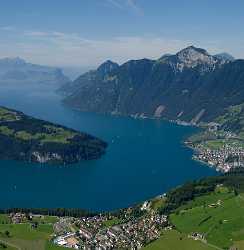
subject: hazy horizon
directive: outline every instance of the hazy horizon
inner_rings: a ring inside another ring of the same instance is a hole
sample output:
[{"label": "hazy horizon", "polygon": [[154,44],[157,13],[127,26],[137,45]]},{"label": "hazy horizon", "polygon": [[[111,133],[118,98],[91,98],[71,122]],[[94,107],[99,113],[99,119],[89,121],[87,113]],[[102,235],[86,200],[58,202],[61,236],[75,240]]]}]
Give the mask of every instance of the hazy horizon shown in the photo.
[{"label": "hazy horizon", "polygon": [[[52,67],[55,67],[73,71],[80,70],[85,72],[89,70],[95,69],[101,65],[103,63],[107,61],[112,61],[121,65],[131,60],[138,60],[145,59],[156,60],[160,58],[161,56],[166,55],[171,55],[175,54],[180,51],[190,46],[193,46],[197,48],[201,48],[193,45],[189,45],[189,46],[181,48],[180,49],[175,51],[176,52],[161,54],[157,57],[152,58],[148,57],[143,57],[134,58],[132,57],[122,62],[118,62],[113,60],[109,58],[105,59],[101,61],[97,62],[97,64],[91,65],[84,65],[76,64],[72,65],[60,64],[61,65],[57,64],[51,65],[53,64],[48,64],[40,63],[40,65]],[[23,60],[27,63],[35,64],[39,64],[27,59],[23,57],[17,55],[15,56],[8,56],[0,57],[0,60],[9,59],[14,60],[18,59]],[[227,54],[234,57],[234,55],[226,51],[217,51],[219,52],[214,53],[216,52],[209,53],[209,54],[214,56],[218,54]],[[242,58],[234,58],[237,59],[244,59]],[[206,49],[202,47],[201,49]]]},{"label": "hazy horizon", "polygon": [[152,2],[144,0],[75,0],[71,2],[54,0],[52,2],[45,0],[41,2],[34,2],[30,0],[17,1],[13,0],[7,1],[3,0],[0,12],[1,25],[0,30],[0,57],[14,57],[18,56],[36,64],[64,67],[95,67],[109,59],[121,64],[130,59],[150,58],[155,59],[166,53],[174,53],[190,45],[206,49],[212,54],[227,52],[237,58],[244,58],[243,44],[244,36],[241,25],[244,20],[243,12],[244,2],[237,0],[234,4],[228,1],[222,1],[220,6],[217,2],[210,1],[198,2],[191,0],[183,2],[156,0]]}]

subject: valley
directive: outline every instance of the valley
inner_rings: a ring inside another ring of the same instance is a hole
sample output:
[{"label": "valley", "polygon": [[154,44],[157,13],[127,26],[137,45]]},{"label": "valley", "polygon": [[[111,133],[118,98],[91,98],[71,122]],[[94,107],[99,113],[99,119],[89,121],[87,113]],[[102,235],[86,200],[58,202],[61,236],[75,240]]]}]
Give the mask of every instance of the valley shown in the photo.
[{"label": "valley", "polygon": [[207,250],[244,250],[244,50],[243,45],[244,1],[224,1],[100,0],[60,1],[2,0],[0,11],[0,195],[0,250]]},{"label": "valley", "polygon": [[181,125],[198,126],[204,131],[187,139],[185,143],[196,151],[194,158],[210,165],[223,172],[227,172],[232,168],[244,166],[243,131],[244,124],[242,120],[244,95],[242,83],[244,82],[243,74],[244,68],[243,60],[236,60],[232,57],[225,54],[211,55],[203,49],[190,46],[173,55],[165,55],[156,60],[143,59],[139,60],[131,60],[121,65],[108,61],[104,63],[96,70],[90,71],[80,76],[76,80],[61,88],[65,94],[64,103],[69,106],[84,112],[108,113],[114,115],[123,115],[141,119],[149,118],[156,119],[166,119]]},{"label": "valley", "polygon": [[[208,168],[200,163],[192,161],[192,150],[183,145],[183,141],[192,134],[198,132],[197,128],[186,126],[181,126],[161,120],[137,119],[91,113],[83,113],[72,109],[62,104],[62,98],[52,86],[34,85],[31,89],[29,84],[0,86],[0,105],[15,110],[19,110],[28,116],[56,124],[61,124],[63,127],[93,135],[108,143],[108,147],[105,154],[97,160],[83,161],[71,165],[57,164],[39,164],[22,161],[0,160],[1,175],[5,176],[0,183],[0,194],[2,198],[1,207],[78,207],[95,211],[108,211],[130,206],[134,204],[165,192],[174,187],[183,183],[188,180],[192,180],[207,176],[217,175],[215,170]],[[185,172],[183,166],[188,166]],[[65,147],[67,145],[59,144]],[[174,173],[182,173],[177,175]]]}]

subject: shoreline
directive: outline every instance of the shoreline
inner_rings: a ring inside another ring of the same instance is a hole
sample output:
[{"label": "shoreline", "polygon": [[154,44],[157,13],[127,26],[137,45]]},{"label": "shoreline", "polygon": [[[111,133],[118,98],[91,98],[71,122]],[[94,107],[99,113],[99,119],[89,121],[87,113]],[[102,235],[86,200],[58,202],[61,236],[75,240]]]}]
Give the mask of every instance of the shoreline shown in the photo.
[{"label": "shoreline", "polygon": [[[169,119],[161,117],[157,117],[153,116],[150,117],[143,114],[129,115],[124,115],[120,113],[111,112],[103,113],[96,112],[95,111],[96,114],[103,115],[107,115],[113,117],[121,117],[130,118],[136,120],[146,120],[159,121],[163,121],[180,126],[190,127],[197,128],[201,128],[201,126],[196,124],[197,123],[185,122],[187,121]],[[226,173],[222,169],[215,165],[212,165],[205,161],[198,159],[197,154],[197,149],[189,144],[189,141],[187,141],[188,136],[185,140],[181,141],[182,145],[193,150],[193,153],[191,159],[194,161],[196,161],[201,163],[209,168],[213,169],[217,172]],[[62,102],[62,104],[70,108],[75,111],[87,113],[95,113],[91,112],[87,111],[83,111],[78,108],[72,107]]]},{"label": "shoreline", "polygon": [[190,145],[189,146],[189,142],[185,141],[184,144],[185,146],[193,151],[192,158],[192,160],[198,162],[207,167],[213,169],[217,172],[226,173],[223,171],[220,170],[222,169],[219,169],[216,165],[212,165],[207,162],[200,159],[199,159],[197,155],[198,155],[197,149]]}]

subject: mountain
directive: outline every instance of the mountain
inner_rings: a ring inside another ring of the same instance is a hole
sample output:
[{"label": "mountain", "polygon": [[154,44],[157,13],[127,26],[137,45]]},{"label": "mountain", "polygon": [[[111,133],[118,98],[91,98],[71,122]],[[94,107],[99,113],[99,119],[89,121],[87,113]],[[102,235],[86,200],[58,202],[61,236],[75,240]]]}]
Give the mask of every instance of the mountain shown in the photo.
[{"label": "mountain", "polygon": [[93,85],[99,84],[105,80],[106,76],[107,76],[114,70],[118,69],[119,67],[119,65],[118,64],[111,61],[107,61],[105,62],[99,66],[97,70],[91,70],[86,73],[82,75],[72,82],[67,83],[69,84],[65,84],[58,90],[61,92],[67,95],[74,93],[79,90],[83,85],[83,88],[86,84],[90,84],[91,83]]},{"label": "mountain", "polygon": [[220,59],[230,61],[234,61],[235,59],[233,56],[225,52],[223,53],[217,54],[214,56]]},{"label": "mountain", "polygon": [[73,82],[63,88],[67,95],[63,103],[80,110],[85,111],[147,117],[154,117],[186,121],[194,124],[203,121],[210,121],[222,114],[227,107],[244,102],[244,60],[237,60],[233,61],[223,57],[210,55],[206,50],[190,46],[180,51],[174,55],[165,55],[157,60],[142,59],[129,61],[121,65],[108,61],[101,65],[97,70],[86,73],[82,75]]},{"label": "mountain", "polygon": [[99,158],[105,151],[107,144],[101,140],[90,135],[83,133],[55,124],[33,118],[15,110],[11,110],[4,107],[0,107],[0,159],[11,160],[16,160],[41,163],[66,164],[75,163],[84,160],[89,160]]},{"label": "mountain", "polygon": [[162,63],[167,63],[172,66],[175,70],[176,71],[181,71],[181,73],[184,69],[191,68],[197,68],[197,70],[202,71],[202,73],[213,70],[216,65],[220,64],[223,60],[209,55],[207,51],[203,49],[194,47],[193,45],[182,50],[175,55],[164,56],[160,61]]},{"label": "mountain", "polygon": [[56,84],[60,86],[69,82],[70,80],[63,74],[61,69],[56,68],[52,67],[38,65],[29,63],[22,59],[17,57],[18,58],[6,58],[0,59],[0,84],[9,83],[20,83],[22,82],[27,83]]}]

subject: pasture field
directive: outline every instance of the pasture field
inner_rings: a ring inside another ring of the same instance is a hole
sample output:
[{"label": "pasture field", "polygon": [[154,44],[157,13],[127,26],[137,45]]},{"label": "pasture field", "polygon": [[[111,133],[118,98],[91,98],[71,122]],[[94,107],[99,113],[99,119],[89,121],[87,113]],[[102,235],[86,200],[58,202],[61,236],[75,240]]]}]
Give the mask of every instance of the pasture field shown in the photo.
[{"label": "pasture field", "polygon": [[[61,248],[52,244],[50,240],[53,233],[53,223],[57,221],[57,217],[46,216],[36,217],[33,220],[33,222],[37,221],[38,225],[36,229],[32,228],[30,223],[16,224],[7,224],[9,221],[8,216],[4,215],[0,215],[0,243],[3,243],[8,248],[1,248],[0,244],[0,249],[13,250],[17,249],[18,250],[62,250],[68,248]],[[6,232],[10,232],[7,237]]]},{"label": "pasture field", "polygon": [[160,239],[154,242],[143,248],[143,250],[193,250],[213,250],[216,249],[199,241],[195,241],[192,239],[188,238],[186,234],[184,234],[180,233],[175,230],[171,230],[171,231],[164,231]]},{"label": "pasture field", "polygon": [[235,195],[232,191],[227,192],[216,192],[210,195],[200,197],[179,208],[175,213],[170,216],[171,221],[178,231],[188,234],[195,232],[203,234],[206,238],[207,242],[221,248],[226,249],[234,245],[234,242],[239,242],[244,240],[244,194]]}]

